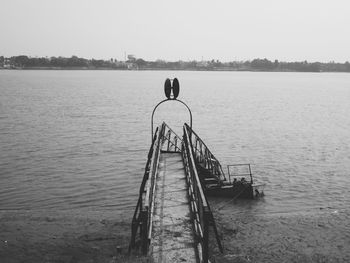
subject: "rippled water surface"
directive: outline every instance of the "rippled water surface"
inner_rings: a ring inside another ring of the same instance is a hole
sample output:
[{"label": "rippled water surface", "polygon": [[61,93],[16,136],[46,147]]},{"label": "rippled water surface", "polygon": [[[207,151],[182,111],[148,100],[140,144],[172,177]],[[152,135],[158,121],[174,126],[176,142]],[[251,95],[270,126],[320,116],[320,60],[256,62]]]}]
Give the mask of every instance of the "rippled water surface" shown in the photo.
[{"label": "rippled water surface", "polygon": [[[154,106],[163,98],[163,83],[166,77],[178,77],[181,85],[180,98],[189,105],[193,113],[193,127],[224,166],[233,163],[251,163],[256,180],[267,184],[264,199],[258,202],[235,204],[234,213],[250,213],[254,215],[296,213],[313,213],[322,209],[349,213],[350,207],[350,85],[350,74],[220,72],[114,71],[11,71],[1,70],[0,78],[0,210],[63,210],[100,211],[106,213],[120,212],[131,214],[135,204],[150,142],[150,116]],[[179,132],[183,122],[188,121],[187,111],[179,104],[171,102],[161,106],[155,116],[156,125],[164,119]]]}]

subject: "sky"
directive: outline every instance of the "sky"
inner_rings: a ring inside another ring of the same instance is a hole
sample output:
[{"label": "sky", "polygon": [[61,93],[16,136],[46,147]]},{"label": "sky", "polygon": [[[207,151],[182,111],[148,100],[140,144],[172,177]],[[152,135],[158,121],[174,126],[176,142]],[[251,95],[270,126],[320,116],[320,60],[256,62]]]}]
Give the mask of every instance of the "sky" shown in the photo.
[{"label": "sky", "polygon": [[332,61],[341,62],[350,61],[350,0],[344,0],[223,0],[201,1],[191,0],[31,0],[0,0],[0,55],[7,56],[23,55],[44,57],[59,56],[69,57],[73,55],[87,58],[124,60],[125,54],[132,54],[139,58],[152,61],[159,59],[170,61],[209,60],[232,61],[251,60],[255,58],[266,58],[271,60],[290,61],[328,62]]}]

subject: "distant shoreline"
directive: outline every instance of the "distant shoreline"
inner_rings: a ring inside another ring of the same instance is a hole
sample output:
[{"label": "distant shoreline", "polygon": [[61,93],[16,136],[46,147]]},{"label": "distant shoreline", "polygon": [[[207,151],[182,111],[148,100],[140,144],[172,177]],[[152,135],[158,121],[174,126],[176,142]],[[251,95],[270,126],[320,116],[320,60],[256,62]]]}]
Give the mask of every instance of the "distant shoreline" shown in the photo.
[{"label": "distant shoreline", "polygon": [[220,69],[204,69],[188,68],[184,69],[164,68],[149,68],[133,69],[129,69],[103,68],[98,68],[76,67],[35,67],[17,68],[19,67],[13,68],[1,68],[0,66],[0,70],[18,71],[35,70],[55,70],[59,71],[63,70],[76,71],[89,71],[87,70],[94,71],[188,71],[211,72],[274,72],[278,72],[283,73],[281,72],[298,73],[350,73],[346,71],[308,71],[286,70],[275,70],[241,69],[226,69],[228,68]]},{"label": "distant shoreline", "polygon": [[0,56],[0,69],[43,70],[153,70],[162,71],[167,70],[180,71],[178,70],[189,71],[240,71],[263,72],[350,72],[350,64],[347,60],[344,64],[332,61],[327,63],[321,62],[313,62],[303,61],[287,62],[275,60],[271,61],[265,58],[263,59],[257,58],[252,60],[240,61],[222,62],[218,60],[204,60],[198,61],[194,60],[190,61],[167,61],[163,60],[149,61],[129,55],[127,60],[123,61],[119,61],[112,58],[108,60],[98,59],[90,59],[80,58],[76,56],[68,57],[30,57],[23,55],[18,56],[6,57]]}]

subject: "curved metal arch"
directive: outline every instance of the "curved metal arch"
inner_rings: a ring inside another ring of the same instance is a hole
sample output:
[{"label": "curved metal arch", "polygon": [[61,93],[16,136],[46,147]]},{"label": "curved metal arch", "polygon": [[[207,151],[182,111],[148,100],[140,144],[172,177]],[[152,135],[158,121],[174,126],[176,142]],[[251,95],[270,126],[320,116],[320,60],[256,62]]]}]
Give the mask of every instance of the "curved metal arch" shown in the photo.
[{"label": "curved metal arch", "polygon": [[157,104],[153,110],[151,118],[151,139],[153,139],[153,129],[154,125],[153,120],[155,111],[158,107],[159,106],[163,103],[167,101],[177,101],[183,104],[184,105],[185,105],[189,112],[190,116],[190,126],[192,131],[192,113],[190,109],[187,105],[187,104],[180,100],[176,99],[166,99],[162,101]]}]

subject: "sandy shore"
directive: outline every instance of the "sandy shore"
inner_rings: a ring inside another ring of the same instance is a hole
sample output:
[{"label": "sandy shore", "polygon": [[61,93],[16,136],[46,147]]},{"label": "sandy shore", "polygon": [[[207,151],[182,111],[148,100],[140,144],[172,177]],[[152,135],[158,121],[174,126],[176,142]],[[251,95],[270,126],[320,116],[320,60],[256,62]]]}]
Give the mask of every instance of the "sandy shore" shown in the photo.
[{"label": "sandy shore", "polygon": [[220,255],[216,246],[212,247],[215,256],[212,262],[306,262],[350,262],[350,215],[348,211],[342,210],[327,209],[329,210],[320,210],[319,213],[294,213],[282,214],[248,215],[244,213],[238,215],[232,216],[229,211],[223,211],[216,217],[217,223],[222,234],[224,247],[224,255]]},{"label": "sandy shore", "polygon": [[[350,236],[349,213],[345,211],[322,211],[318,214],[279,214],[254,216],[243,213],[233,215],[231,210],[219,211],[215,216],[224,247],[224,255],[220,254],[217,248],[213,231],[211,237],[210,253],[212,262],[350,262]],[[94,216],[61,212],[49,213],[14,211],[1,211],[0,216],[0,262],[5,263],[32,262],[45,262],[56,263],[61,262],[76,263],[87,263],[146,262],[145,258],[140,255],[127,256],[130,233],[130,221],[129,216],[104,219],[103,215],[98,213]]]},{"label": "sandy shore", "polygon": [[102,219],[97,217],[88,218],[81,215],[64,214],[66,212],[56,213],[11,212],[6,212],[2,211],[0,214],[0,262],[5,263],[30,262],[45,262],[56,263],[60,262],[79,263],[91,263],[95,262],[102,263],[129,262],[145,262],[141,256],[136,256],[128,257],[127,253],[130,235],[130,222],[122,218],[118,218],[111,220]]}]

